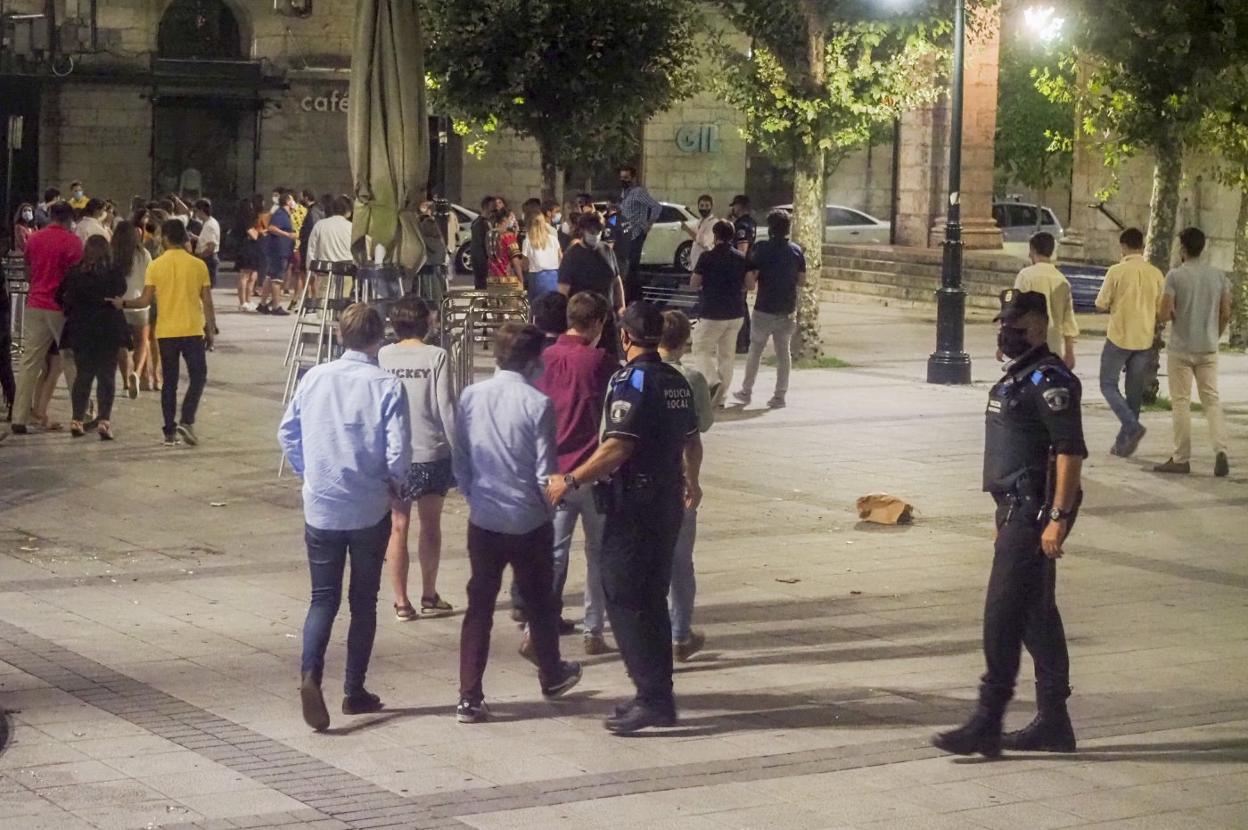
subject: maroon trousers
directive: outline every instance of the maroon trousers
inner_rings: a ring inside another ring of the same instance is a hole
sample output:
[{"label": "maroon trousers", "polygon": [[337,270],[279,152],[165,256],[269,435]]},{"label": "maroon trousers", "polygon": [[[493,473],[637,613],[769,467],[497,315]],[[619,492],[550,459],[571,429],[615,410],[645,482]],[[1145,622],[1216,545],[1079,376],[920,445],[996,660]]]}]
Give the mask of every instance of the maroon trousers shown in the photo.
[{"label": "maroon trousers", "polygon": [[468,587],[468,605],[463,622],[460,651],[460,696],[475,703],[483,700],[482,682],[487,663],[496,600],[501,588],[504,569],[511,564],[515,583],[525,604],[533,647],[539,666],[539,678],[543,685],[553,684],[559,680],[561,662],[558,637],[558,612],[550,587],[553,580],[553,525],[549,522],[526,534],[508,534],[486,530],[470,523],[468,530],[468,549],[471,571]]}]

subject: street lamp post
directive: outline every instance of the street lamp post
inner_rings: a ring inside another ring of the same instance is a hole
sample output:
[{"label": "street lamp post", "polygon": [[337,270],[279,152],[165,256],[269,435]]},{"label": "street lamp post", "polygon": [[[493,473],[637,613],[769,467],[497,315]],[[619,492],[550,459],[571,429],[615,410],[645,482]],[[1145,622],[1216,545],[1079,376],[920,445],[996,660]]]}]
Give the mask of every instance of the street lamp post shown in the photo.
[{"label": "street lamp post", "polygon": [[969,384],[971,380],[971,360],[964,350],[965,292],[962,284],[963,270],[963,248],[960,204],[965,36],[965,0],[955,0],[954,41],[951,98],[951,116],[947,218],[942,265],[941,286],[937,293],[937,349],[928,357],[927,382],[937,384]]}]

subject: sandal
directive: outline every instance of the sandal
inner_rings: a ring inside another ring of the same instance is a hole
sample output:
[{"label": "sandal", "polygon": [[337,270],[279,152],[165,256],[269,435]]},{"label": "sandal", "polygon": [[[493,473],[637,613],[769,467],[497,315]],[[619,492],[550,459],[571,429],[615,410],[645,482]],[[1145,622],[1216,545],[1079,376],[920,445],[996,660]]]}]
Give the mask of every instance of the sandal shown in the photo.
[{"label": "sandal", "polygon": [[75,420],[70,422],[70,435],[75,438],[82,437],[86,434],[83,423],[83,422]]},{"label": "sandal", "polygon": [[436,593],[432,598],[422,597],[420,613],[422,617],[433,617],[444,616],[453,612],[453,607]]},{"label": "sandal", "polygon": [[110,441],[114,440],[110,422],[102,419],[98,424],[97,429],[100,441]]},{"label": "sandal", "polygon": [[409,602],[404,604],[394,603],[394,609],[396,618],[400,621],[410,621],[416,619],[418,615],[413,606]]}]

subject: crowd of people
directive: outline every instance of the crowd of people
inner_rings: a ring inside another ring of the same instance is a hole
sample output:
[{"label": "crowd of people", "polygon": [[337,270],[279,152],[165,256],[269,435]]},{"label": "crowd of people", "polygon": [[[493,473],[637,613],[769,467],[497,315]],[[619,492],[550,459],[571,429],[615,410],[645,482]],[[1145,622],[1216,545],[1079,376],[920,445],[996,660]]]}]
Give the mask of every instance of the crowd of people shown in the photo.
[{"label": "crowd of people", "polygon": [[[705,648],[705,634],[694,626],[696,537],[704,434],[727,402],[741,338],[749,342],[743,383],[731,397],[749,406],[764,349],[773,344],[777,370],[769,408],[786,406],[796,312],[807,266],[785,211],[767,215],[768,238],[759,243],[747,196],[734,198],[727,218],[717,218],[710,195],[698,198],[699,223],[688,226],[696,318],[648,303],[641,296],[639,255],[659,207],[629,167],[621,169],[621,192],[600,209],[587,193],[564,205],[530,198],[517,216],[500,197],[487,196],[469,234],[474,288],[527,293],[531,320],[496,326],[493,376],[453,395],[447,354],[436,335],[456,228],[434,201],[419,205],[427,264],[405,282],[405,297],[384,307],[353,304],[338,319],[342,355],[306,372],[285,412],[277,436],[289,465],[302,479],[312,597],[304,629],[300,696],[305,721],[319,731],[331,723],[322,688],[326,652],[350,560],[350,620],[342,712],[349,715],[378,711],[383,702],[365,687],[386,563],[397,620],[448,615],[455,609],[438,593],[444,500],[456,487],[469,505],[467,603],[460,640],[459,721],[472,724],[489,718],[484,689],[495,603],[510,565],[512,617],[524,627],[518,652],[536,665],[542,696],[557,699],[581,681],[582,665],[564,659],[559,638],[578,629],[563,613],[575,528],[582,528],[586,572],[582,648],[588,657],[609,653],[608,624],[637,693],[604,720],[617,735],[676,722],[673,666]],[[20,207],[14,245],[26,259],[30,279],[20,374],[3,385],[14,433],[59,429],[46,410],[60,374],[71,389],[70,435],[113,440],[112,412],[119,372],[128,396],[159,388],[166,444],[196,444],[195,417],[216,332],[212,294],[222,237],[209,199],[136,204],[126,220],[75,182],[68,201],[51,189],[40,204]],[[933,739],[950,753],[995,755],[1004,748],[1072,751],[1076,742],[1068,714],[1069,658],[1053,590],[1058,560],[1082,503],[1082,387],[1075,372],[1078,329],[1069,282],[1053,262],[1057,240],[1042,232],[1030,239],[1030,264],[1002,296],[998,345],[1007,374],[990,392],[984,486],[998,503],[996,548],[985,611],[986,672],[975,712],[965,724]],[[1130,457],[1146,434],[1140,418],[1147,361],[1166,325],[1175,449],[1157,473],[1191,472],[1190,388],[1195,381],[1209,423],[1216,477],[1228,476],[1227,436],[1217,389],[1218,343],[1230,320],[1231,292],[1226,275],[1202,262],[1207,239],[1197,227],[1179,234],[1182,264],[1164,275],[1143,257],[1144,235],[1134,227],[1121,233],[1122,261],[1110,268],[1095,304],[1110,317],[1099,370],[1099,388],[1122,425],[1110,454]],[[287,295],[316,294],[306,268],[313,261],[346,262],[381,253],[352,250],[351,200],[277,188],[266,208],[258,196],[238,206],[239,310],[282,315]],[[1002,735],[1002,716],[1014,691],[1024,642],[1036,661],[1039,714],[1027,728]],[[421,594],[409,593],[413,513]],[[176,397],[182,362],[191,381],[179,414]]]},{"label": "crowd of people", "polygon": [[[219,262],[221,231],[210,200],[201,198],[188,203],[175,195],[151,203],[135,198],[129,218],[121,218],[113,203],[86,195],[81,182],[73,182],[68,200],[49,187],[40,203],[19,205],[12,237],[13,252],[24,257],[29,288],[23,313],[23,348],[16,378],[3,384],[12,434],[64,430],[48,409],[61,375],[69,388],[72,410],[68,433],[77,439],[94,430],[101,440],[114,440],[112,415],[119,374],[127,397],[136,398],[144,391],[161,392],[165,444],[196,444],[195,413],[206,379],[205,350],[211,349],[216,330],[211,291]],[[180,362],[186,360],[190,382],[179,418],[177,408]],[[3,365],[9,370],[7,324]]]}]

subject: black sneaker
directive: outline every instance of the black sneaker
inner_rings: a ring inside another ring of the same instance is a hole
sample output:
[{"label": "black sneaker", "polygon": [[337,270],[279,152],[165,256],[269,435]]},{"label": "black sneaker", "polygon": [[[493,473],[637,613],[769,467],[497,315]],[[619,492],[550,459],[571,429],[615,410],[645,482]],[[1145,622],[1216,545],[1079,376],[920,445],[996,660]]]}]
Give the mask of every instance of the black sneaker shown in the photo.
[{"label": "black sneaker", "polygon": [[24,435],[28,434],[30,432],[26,424],[10,424],[10,430],[13,434]]},{"label": "black sneaker", "polygon": [[256,312],[260,314],[267,315],[272,313],[272,309],[270,307],[267,303],[263,303],[256,307]]},{"label": "black sneaker", "polygon": [[343,698],[342,711],[344,715],[355,715],[375,713],[383,709],[384,705],[379,696],[362,689]]},{"label": "black sneaker", "polygon": [[180,424],[176,429],[178,435],[184,443],[190,446],[197,446],[199,441],[191,424]]},{"label": "black sneaker", "polygon": [[281,306],[277,306],[272,308],[269,312],[272,316],[290,316],[290,312]]},{"label": "black sneaker", "polygon": [[548,699],[553,699],[562,695],[577,685],[582,678],[582,668],[579,662],[566,662],[561,662],[562,678],[553,684],[542,686],[542,695]]},{"label": "black sneaker", "polygon": [[177,447],[182,445],[182,441],[176,435],[168,435],[163,438],[163,446],[168,447]]},{"label": "black sneaker", "polygon": [[576,633],[577,627],[575,622],[562,618],[560,618],[557,626],[559,635],[562,636],[567,636]]},{"label": "black sneaker", "polygon": [[1229,475],[1229,461],[1226,452],[1220,452],[1216,454],[1214,472],[1215,477],[1225,477]]},{"label": "black sneaker", "polygon": [[459,723],[480,723],[486,721],[489,715],[488,708],[483,700],[475,702],[465,698],[458,703],[456,711],[456,718]]}]

